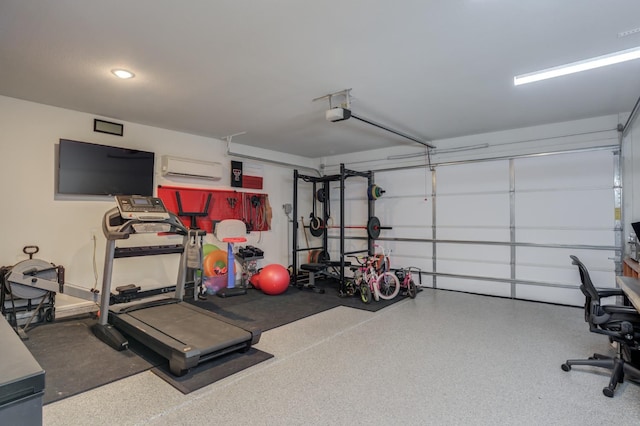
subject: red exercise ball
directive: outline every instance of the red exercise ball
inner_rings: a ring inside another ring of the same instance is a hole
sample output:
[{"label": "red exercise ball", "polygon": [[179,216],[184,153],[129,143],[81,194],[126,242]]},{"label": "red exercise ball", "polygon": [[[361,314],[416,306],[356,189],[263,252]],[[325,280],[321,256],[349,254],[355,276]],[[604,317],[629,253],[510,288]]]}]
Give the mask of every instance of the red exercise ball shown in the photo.
[{"label": "red exercise ball", "polygon": [[251,276],[249,281],[254,288],[259,289],[260,287],[260,274],[258,273],[256,273]]},{"label": "red exercise ball", "polygon": [[277,295],[285,292],[289,286],[290,278],[288,270],[283,266],[279,264],[271,264],[266,266],[260,271],[259,282],[260,289],[266,294],[271,295]]}]

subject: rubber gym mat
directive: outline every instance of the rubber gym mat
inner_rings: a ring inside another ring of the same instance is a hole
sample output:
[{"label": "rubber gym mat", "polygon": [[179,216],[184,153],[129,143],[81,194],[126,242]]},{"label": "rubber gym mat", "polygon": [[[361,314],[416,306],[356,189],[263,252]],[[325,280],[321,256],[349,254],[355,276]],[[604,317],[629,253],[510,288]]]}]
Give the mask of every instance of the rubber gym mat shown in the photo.
[{"label": "rubber gym mat", "polygon": [[169,372],[168,364],[163,364],[153,368],[151,371],[183,393],[187,394],[264,361],[273,357],[274,355],[252,348],[245,353],[236,352],[226,356],[207,361],[193,368],[186,375],[179,377],[174,376]]},{"label": "rubber gym mat", "polygon": [[339,297],[337,282],[330,280],[317,281],[317,287],[326,291],[320,294],[307,289],[301,289],[290,287],[282,294],[273,296],[267,295],[256,289],[249,289],[247,294],[224,298],[213,295],[207,296],[207,300],[201,301],[186,300],[190,303],[221,315],[233,321],[241,327],[253,327],[266,331],[321,312],[340,306],[344,306],[371,311],[377,311],[398,301],[404,299],[402,295],[390,300],[373,301],[369,304],[364,304],[358,296],[350,297]]},{"label": "rubber gym mat", "polygon": [[52,323],[37,324],[27,332],[29,337],[25,344],[45,371],[45,393],[43,399],[45,405],[145,371],[150,370],[182,392],[186,394],[272,357],[273,355],[252,348],[245,353],[233,353],[220,358],[205,362],[191,370],[183,377],[174,377],[169,373],[167,360],[129,337],[129,350],[119,351],[113,349],[96,338],[90,328],[97,320],[85,316],[77,318],[59,320]]},{"label": "rubber gym mat", "polygon": [[[47,404],[147,370],[160,363],[165,362],[162,358],[145,348],[137,348],[136,342],[132,342],[132,351],[116,351],[96,338],[90,328],[97,320],[86,316],[67,319],[57,320],[52,323],[43,323],[35,325],[26,332],[30,339],[23,341],[34,357],[45,371],[45,391],[42,403]],[[137,354],[144,351],[148,352],[143,358]]]}]

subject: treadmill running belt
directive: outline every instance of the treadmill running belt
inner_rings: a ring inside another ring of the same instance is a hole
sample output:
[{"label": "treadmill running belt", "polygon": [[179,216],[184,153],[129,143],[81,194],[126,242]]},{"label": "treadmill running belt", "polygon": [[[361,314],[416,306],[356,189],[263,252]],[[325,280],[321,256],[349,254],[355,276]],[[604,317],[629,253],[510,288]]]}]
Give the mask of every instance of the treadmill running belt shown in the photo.
[{"label": "treadmill running belt", "polygon": [[177,303],[136,310],[125,314],[145,324],[149,327],[181,343],[198,349],[203,353],[213,352],[233,345],[251,340],[251,333],[239,327],[232,325],[208,315],[204,315],[200,310],[195,311],[183,303]]},{"label": "treadmill running belt", "polygon": [[168,360],[171,373],[177,376],[183,375],[191,368],[206,360],[213,359],[235,351],[248,351],[251,346],[259,341],[260,332],[246,330],[230,323],[215,314],[183,302],[154,305],[138,309],[129,310],[120,313],[109,312],[109,320],[113,326],[148,347]]}]

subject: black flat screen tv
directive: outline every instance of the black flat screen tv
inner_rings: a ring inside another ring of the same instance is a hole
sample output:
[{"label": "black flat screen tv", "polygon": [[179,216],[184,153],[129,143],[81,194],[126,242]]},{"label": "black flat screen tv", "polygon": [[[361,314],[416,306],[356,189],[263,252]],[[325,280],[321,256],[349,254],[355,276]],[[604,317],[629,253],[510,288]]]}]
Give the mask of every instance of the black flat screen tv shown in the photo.
[{"label": "black flat screen tv", "polygon": [[152,152],[60,139],[59,148],[58,185],[58,194],[83,195],[153,195],[154,162],[156,157]]}]

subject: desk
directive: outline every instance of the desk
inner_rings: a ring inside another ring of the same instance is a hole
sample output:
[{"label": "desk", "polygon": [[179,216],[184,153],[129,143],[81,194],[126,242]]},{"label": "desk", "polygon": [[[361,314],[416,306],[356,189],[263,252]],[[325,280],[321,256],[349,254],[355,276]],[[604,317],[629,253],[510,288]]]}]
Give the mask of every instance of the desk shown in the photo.
[{"label": "desk", "polygon": [[617,276],[616,280],[618,284],[630,301],[636,310],[640,311],[640,280],[636,278],[629,277],[623,276]]},{"label": "desk", "polygon": [[636,261],[628,257],[623,260],[623,275],[634,278],[638,278],[640,274],[640,266],[637,261]]}]

